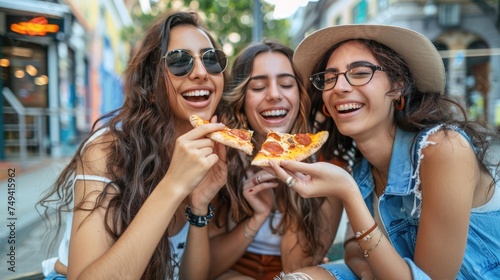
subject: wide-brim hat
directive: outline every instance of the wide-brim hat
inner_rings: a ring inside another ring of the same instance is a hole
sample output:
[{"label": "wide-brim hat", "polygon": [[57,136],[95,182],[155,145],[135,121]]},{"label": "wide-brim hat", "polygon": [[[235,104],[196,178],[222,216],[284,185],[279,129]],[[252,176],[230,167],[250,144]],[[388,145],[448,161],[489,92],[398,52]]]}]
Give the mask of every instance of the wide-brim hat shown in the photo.
[{"label": "wide-brim hat", "polygon": [[400,27],[384,25],[369,25],[354,24],[350,25],[339,25],[320,29],[303,39],[296,48],[293,59],[294,63],[297,67],[303,79],[308,82],[314,67],[319,63],[321,58],[332,46],[344,41],[352,39],[368,39],[376,41],[390,48],[400,55],[407,63],[414,78],[419,91],[424,92],[435,92],[444,93],[445,87],[445,71],[443,61],[437,49],[430,40],[418,32],[408,29]]}]

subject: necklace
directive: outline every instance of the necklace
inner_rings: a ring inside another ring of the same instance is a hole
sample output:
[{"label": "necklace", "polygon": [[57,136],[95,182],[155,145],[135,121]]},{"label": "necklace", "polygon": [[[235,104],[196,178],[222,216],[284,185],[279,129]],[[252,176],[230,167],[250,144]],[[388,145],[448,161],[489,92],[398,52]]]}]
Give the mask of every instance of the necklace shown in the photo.
[{"label": "necklace", "polygon": [[385,189],[387,182],[387,178],[381,174],[380,174],[378,169],[373,166],[372,167],[372,174],[374,178],[375,182],[375,189],[377,196],[378,196],[382,195],[385,190]]}]

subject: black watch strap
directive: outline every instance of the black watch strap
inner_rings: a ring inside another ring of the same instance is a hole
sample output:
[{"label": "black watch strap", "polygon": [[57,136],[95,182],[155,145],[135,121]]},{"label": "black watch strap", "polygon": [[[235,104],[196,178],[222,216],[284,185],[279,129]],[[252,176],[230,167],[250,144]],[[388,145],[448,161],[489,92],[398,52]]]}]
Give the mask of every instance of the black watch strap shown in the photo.
[{"label": "black watch strap", "polygon": [[207,225],[213,217],[215,211],[215,207],[210,203],[208,207],[208,214],[205,216],[198,216],[192,213],[190,205],[186,206],[186,217],[190,224],[199,227],[203,227]]}]

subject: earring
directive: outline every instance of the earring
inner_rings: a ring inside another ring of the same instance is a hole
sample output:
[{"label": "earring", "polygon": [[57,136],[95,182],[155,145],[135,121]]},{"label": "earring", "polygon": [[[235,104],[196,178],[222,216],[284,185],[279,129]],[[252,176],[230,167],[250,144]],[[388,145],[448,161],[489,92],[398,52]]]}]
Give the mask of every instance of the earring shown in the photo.
[{"label": "earring", "polygon": [[325,104],[323,104],[322,111],[325,116],[330,117],[331,117],[331,116],[328,111]]},{"label": "earring", "polygon": [[402,111],[404,109],[405,105],[405,99],[403,95],[402,94],[398,100],[394,100],[395,108],[398,111]]}]

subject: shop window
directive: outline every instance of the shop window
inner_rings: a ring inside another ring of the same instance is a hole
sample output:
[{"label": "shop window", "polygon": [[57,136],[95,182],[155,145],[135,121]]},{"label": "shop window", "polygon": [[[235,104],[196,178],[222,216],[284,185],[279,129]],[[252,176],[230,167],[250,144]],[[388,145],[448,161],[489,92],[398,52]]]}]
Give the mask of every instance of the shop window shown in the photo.
[{"label": "shop window", "polygon": [[2,58],[0,62],[1,71],[1,75],[3,86],[10,89],[25,107],[39,107],[43,108],[47,107],[47,91],[49,79],[47,72],[47,51],[45,47],[31,43],[3,39],[1,54]]},{"label": "shop window", "polygon": [[353,15],[353,23],[363,23],[367,21],[368,19],[367,3],[366,0],[361,0],[353,9],[352,13]]},{"label": "shop window", "polygon": [[471,118],[479,121],[486,122],[486,116],[488,115],[489,101],[488,95],[491,86],[489,80],[489,65],[490,59],[488,46],[483,40],[478,40],[471,43],[467,48],[467,89],[466,93],[467,99],[467,104]]},{"label": "shop window", "polygon": [[438,21],[440,25],[441,26],[445,28],[457,27],[460,26],[461,18],[461,8],[460,4],[452,3],[454,4],[442,4],[439,6],[438,15]]}]

